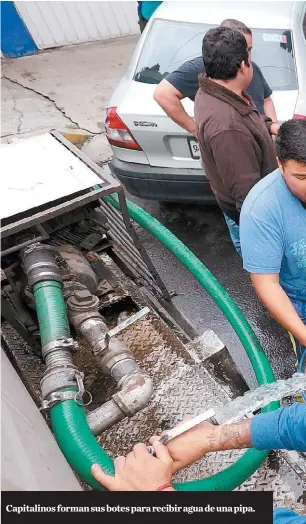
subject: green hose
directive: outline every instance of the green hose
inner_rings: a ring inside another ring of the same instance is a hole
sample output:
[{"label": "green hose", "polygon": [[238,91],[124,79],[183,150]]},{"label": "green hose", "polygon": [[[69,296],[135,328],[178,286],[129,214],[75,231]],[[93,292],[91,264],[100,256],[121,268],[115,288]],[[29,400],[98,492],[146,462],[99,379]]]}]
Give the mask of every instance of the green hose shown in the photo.
[{"label": "green hose", "polygon": [[43,346],[51,341],[69,337],[69,325],[62,291],[62,287],[60,283],[56,281],[41,281],[33,285],[33,291],[38,319],[41,339],[41,345]]},{"label": "green hose", "polygon": [[67,400],[56,405],[50,410],[50,414],[53,430],[58,444],[68,462],[78,474],[80,478],[96,489],[101,490],[101,485],[95,481],[91,474],[91,466],[96,463],[100,464],[104,472],[114,476],[114,470],[113,461],[102,448],[95,438],[88,424],[84,408],[78,406],[74,400]]},{"label": "green hose", "polygon": [[[215,278],[193,253],[168,230],[155,219],[133,203],[128,201],[129,215],[144,228],[148,230],[176,256],[191,272],[210,295],[228,319],[242,343],[250,359],[259,385],[272,382],[275,378],[265,354],[254,332],[238,307]],[[50,411],[51,420],[56,439],[64,455],[73,468],[88,484],[97,489],[102,489],[91,476],[90,469],[93,463],[99,463],[105,472],[114,475],[113,462],[96,441],[88,425],[84,409],[76,404],[73,400],[67,400],[56,405]],[[237,487],[253,474],[266,458],[268,451],[261,452],[251,449],[230,467],[211,477],[200,480],[175,484],[176,490],[187,491],[228,491]],[[42,340],[53,340],[67,335],[68,324],[66,312],[61,289],[52,282],[43,282],[44,285],[36,284],[37,288],[34,293]],[[105,200],[119,209],[118,201],[107,196]],[[264,411],[275,409],[280,405],[274,401]],[[48,314],[48,320],[43,316]],[[52,307],[48,305],[49,299]]]}]

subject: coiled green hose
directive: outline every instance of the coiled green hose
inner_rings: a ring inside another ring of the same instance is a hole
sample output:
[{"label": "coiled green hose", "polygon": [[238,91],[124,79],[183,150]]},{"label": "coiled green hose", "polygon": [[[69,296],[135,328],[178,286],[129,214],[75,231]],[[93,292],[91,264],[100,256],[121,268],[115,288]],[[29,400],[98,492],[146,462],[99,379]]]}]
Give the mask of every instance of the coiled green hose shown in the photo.
[{"label": "coiled green hose", "polygon": [[[170,250],[191,272],[210,295],[228,319],[242,343],[250,359],[259,385],[275,381],[273,373],[266,356],[254,332],[240,310],[217,280],[192,252],[168,230],[154,218],[133,203],[128,201],[129,215],[144,228],[148,230]],[[54,433],[60,448],[70,464],[79,475],[94,488],[101,489],[91,476],[90,470],[92,463],[99,463],[105,472],[109,474],[114,474],[113,462],[96,441],[88,425],[84,409],[76,404],[73,400],[68,400],[58,404],[52,408],[50,414]],[[237,461],[230,467],[211,477],[200,480],[176,484],[175,489],[183,491],[226,491],[234,489],[252,475],[265,459],[268,452],[262,452],[250,449]],[[52,309],[46,304],[50,298],[48,287],[54,286],[54,282],[45,282],[39,294],[34,293],[42,340],[50,340],[67,336],[66,325],[68,325],[66,310],[63,298],[58,291],[53,298]],[[119,209],[119,205],[116,199],[105,197],[107,202]],[[274,401],[264,411],[275,409],[280,405]],[[47,322],[43,319],[46,313],[50,316]]]}]

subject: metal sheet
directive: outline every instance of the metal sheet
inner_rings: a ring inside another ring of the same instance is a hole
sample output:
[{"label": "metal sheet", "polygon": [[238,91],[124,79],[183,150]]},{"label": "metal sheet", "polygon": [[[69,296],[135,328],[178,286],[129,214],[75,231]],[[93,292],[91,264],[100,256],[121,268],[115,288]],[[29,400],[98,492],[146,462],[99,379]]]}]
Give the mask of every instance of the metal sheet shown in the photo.
[{"label": "metal sheet", "polygon": [[1,173],[0,178],[0,207],[1,219],[6,218],[56,200],[65,196],[73,194],[101,183],[101,179],[77,157],[64,147],[51,134],[44,134],[13,144],[5,145],[0,148]]},{"label": "metal sheet", "polygon": [[66,45],[138,34],[139,28],[137,21],[137,5],[135,1],[116,2],[112,1],[60,1],[56,2],[44,1],[32,2],[17,1],[15,5],[36,44],[39,49],[43,49]]}]

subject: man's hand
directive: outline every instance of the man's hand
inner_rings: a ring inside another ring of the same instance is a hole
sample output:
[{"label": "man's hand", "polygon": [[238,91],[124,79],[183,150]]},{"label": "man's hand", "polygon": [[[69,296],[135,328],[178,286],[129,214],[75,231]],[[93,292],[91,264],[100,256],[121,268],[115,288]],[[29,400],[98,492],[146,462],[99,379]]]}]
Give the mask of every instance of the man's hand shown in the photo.
[{"label": "man's hand", "polygon": [[[218,427],[208,422],[203,422],[203,423],[170,441],[167,445],[167,448],[173,461],[172,465],[173,471],[172,469],[173,474],[200,459],[207,453],[215,450],[218,437],[220,431]],[[151,445],[155,443],[160,439],[160,436],[153,436],[150,440]],[[165,433],[164,431],[161,436]]]},{"label": "man's hand", "polygon": [[135,446],[132,452],[125,457],[121,456],[115,459],[114,463],[115,469],[115,476],[113,477],[104,473],[99,465],[96,464],[92,466],[92,475],[100,484],[110,491],[154,491],[163,485],[171,482],[173,466],[173,461],[166,447],[155,441],[154,447],[156,455],[155,458],[149,453],[145,444],[140,443]]},{"label": "man's hand", "polygon": [[280,125],[276,123],[272,123],[270,127],[270,134],[273,135],[277,135],[278,131],[279,131]]}]

